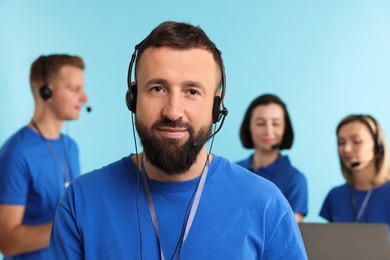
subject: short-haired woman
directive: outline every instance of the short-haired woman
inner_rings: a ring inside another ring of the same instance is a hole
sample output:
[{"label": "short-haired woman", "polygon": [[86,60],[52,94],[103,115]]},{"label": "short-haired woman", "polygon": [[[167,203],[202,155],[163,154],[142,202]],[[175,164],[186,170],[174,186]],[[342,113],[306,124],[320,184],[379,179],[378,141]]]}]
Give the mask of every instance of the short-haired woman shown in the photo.
[{"label": "short-haired woman", "polygon": [[251,102],[245,114],[240,130],[240,136],[243,146],[248,149],[254,149],[254,153],[244,160],[238,162],[239,165],[273,182],[282,192],[288,201],[295,215],[297,222],[301,222],[308,211],[308,197],[307,182],[305,177],[301,172],[291,165],[289,158],[285,155],[281,155],[280,150],[286,149],[290,149],[293,143],[293,130],[290,118],[284,102],[276,95],[266,94],[258,97]]}]

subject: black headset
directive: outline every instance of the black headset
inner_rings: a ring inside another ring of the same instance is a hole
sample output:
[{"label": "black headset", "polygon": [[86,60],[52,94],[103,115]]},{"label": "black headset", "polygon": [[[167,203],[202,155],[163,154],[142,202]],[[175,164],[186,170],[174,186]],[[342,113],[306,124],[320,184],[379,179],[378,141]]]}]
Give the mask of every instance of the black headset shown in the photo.
[{"label": "black headset", "polygon": [[43,100],[47,100],[51,98],[53,93],[52,92],[48,85],[47,74],[47,69],[48,71],[46,57],[44,56],[42,56],[42,74],[44,82],[44,84],[40,87],[39,92],[39,93]]},{"label": "black headset", "polygon": [[[368,127],[373,137],[374,141],[375,156],[381,156],[384,152],[384,146],[380,140],[379,133],[379,129],[377,121],[371,116],[369,115],[358,115],[358,116]],[[371,123],[370,125],[369,119],[374,124],[375,128],[375,130],[373,129]]]},{"label": "black headset", "polygon": [[[214,124],[220,121],[222,117],[227,115],[228,111],[226,107],[225,107],[223,103],[225,93],[226,85],[225,87],[226,79],[225,70],[224,68],[221,51],[215,46],[214,46],[220,58],[220,67],[222,75],[221,84],[221,96],[215,96],[214,99],[212,114],[213,122]],[[127,79],[128,89],[125,96],[127,108],[133,113],[137,112],[136,111],[137,91],[137,85],[131,84],[132,82],[131,80],[133,67],[135,63],[139,47],[143,44],[143,40],[142,42],[136,45],[129,64],[128,75]]]}]

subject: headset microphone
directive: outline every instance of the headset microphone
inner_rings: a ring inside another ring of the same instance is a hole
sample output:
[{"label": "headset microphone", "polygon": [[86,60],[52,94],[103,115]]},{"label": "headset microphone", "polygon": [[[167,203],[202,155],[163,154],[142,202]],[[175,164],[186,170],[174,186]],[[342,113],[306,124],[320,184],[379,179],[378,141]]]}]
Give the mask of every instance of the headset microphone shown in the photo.
[{"label": "headset microphone", "polygon": [[357,167],[362,163],[358,162],[352,162],[350,166],[352,168],[356,168]]},{"label": "headset microphone", "polygon": [[86,110],[88,113],[92,112],[92,107],[88,106],[86,106]]},{"label": "headset microphone", "polygon": [[225,106],[221,112],[220,112],[222,115],[222,119],[221,123],[216,131],[210,135],[206,138],[201,140],[194,143],[193,142],[193,146],[195,146],[204,145],[207,141],[213,137],[219,132],[223,125],[226,117],[228,113],[228,111],[226,107]]},{"label": "headset microphone", "polygon": [[280,149],[281,145],[282,144],[277,143],[279,144],[275,144],[271,146],[272,151],[273,150]]},{"label": "headset microphone", "polygon": [[[359,166],[360,164],[361,166],[361,162],[359,161],[355,161],[357,162],[352,162],[350,165],[351,168],[355,168]],[[382,154],[383,153],[378,153],[370,160],[367,161],[377,160]]]}]

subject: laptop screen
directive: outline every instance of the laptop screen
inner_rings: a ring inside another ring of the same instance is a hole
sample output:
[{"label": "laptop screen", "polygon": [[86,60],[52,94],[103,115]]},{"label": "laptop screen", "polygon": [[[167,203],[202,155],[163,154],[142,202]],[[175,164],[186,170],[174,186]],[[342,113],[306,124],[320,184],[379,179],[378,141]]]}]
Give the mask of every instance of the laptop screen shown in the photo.
[{"label": "laptop screen", "polygon": [[389,228],[387,224],[355,223],[299,223],[299,226],[305,246],[309,260],[330,260],[332,259],[355,260],[363,259],[376,260],[390,259]]}]

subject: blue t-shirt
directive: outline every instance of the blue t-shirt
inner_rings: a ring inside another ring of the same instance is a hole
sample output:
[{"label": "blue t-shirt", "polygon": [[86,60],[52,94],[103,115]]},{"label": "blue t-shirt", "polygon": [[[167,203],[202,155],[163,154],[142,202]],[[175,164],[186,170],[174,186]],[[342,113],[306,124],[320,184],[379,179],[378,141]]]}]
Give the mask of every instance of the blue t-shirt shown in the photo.
[{"label": "blue t-shirt", "polygon": [[307,182],[305,176],[295,168],[291,164],[287,156],[281,156],[276,159],[273,163],[266,167],[261,167],[256,171],[252,168],[253,154],[251,156],[244,160],[237,162],[237,164],[253,172],[258,175],[267,179],[271,181],[280,189],[292,208],[293,212],[301,214],[305,216],[308,212],[308,193]]},{"label": "blue t-shirt", "polygon": [[[25,225],[39,225],[48,223],[52,221],[59,201],[65,190],[63,172],[57,160],[53,154],[45,140],[37,133],[28,127],[23,127],[6,141],[0,150],[0,204],[17,205],[25,205],[25,211],[22,222]],[[53,140],[48,140],[56,151],[63,164],[68,161],[70,166],[69,179],[71,180],[75,177],[80,175],[80,171],[78,149],[76,143],[70,138],[62,134],[60,138]],[[48,256],[48,248],[33,252],[4,259],[46,259]]]},{"label": "blue t-shirt", "polygon": [[[361,191],[354,189],[350,184],[345,184],[334,188],[329,192],[323,204],[320,212],[320,216],[326,219],[330,222],[355,222],[358,213],[368,192],[369,191]],[[390,182],[388,182],[383,185],[373,189],[373,190],[361,218],[359,222],[370,223],[385,223],[390,225]],[[353,198],[354,196],[356,203],[354,208]]]},{"label": "blue t-shirt", "polygon": [[[271,183],[220,157],[214,155],[208,173],[198,208],[193,223],[181,252],[181,259],[307,259],[301,236],[296,222],[288,203],[276,186]],[[139,192],[137,192],[137,169],[130,157],[126,157],[103,168],[81,176],[71,184],[61,201],[55,217],[50,244],[50,259],[140,259],[140,241],[142,241],[142,251],[143,259],[159,259],[159,248],[150,215],[143,186],[142,176],[139,175]],[[185,212],[200,177],[182,182],[162,182],[150,180],[151,190],[159,227],[161,246],[165,259],[171,259],[181,233]]]}]

